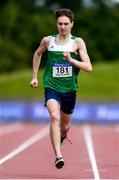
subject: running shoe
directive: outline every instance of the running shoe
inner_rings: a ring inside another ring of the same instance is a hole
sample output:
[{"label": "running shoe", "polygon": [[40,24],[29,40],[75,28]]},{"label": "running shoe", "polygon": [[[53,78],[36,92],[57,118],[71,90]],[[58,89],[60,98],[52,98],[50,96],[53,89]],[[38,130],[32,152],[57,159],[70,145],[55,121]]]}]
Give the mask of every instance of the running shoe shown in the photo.
[{"label": "running shoe", "polygon": [[61,141],[60,142],[62,146],[66,141],[66,138],[68,140],[71,145],[72,145],[72,143],[67,136],[66,134],[64,137],[61,137]]},{"label": "running shoe", "polygon": [[62,146],[66,141],[67,135],[63,137],[61,137],[61,141],[60,142]]},{"label": "running shoe", "polygon": [[59,169],[63,167],[64,166],[64,162],[63,157],[56,157],[55,164],[55,166]]}]

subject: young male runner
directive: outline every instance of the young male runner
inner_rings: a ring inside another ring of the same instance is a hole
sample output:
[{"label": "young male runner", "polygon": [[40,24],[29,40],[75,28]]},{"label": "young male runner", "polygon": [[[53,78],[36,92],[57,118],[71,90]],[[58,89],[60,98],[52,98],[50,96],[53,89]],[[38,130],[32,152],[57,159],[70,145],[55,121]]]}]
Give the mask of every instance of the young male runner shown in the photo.
[{"label": "young male runner", "polygon": [[43,79],[43,84],[45,91],[45,103],[49,113],[51,121],[50,122],[50,136],[52,144],[56,158],[55,161],[55,165],[57,168],[61,168],[64,166],[64,162],[60,147],[62,142],[67,139],[67,134],[70,128],[70,123],[71,115],[74,109],[76,99],[77,81],[77,77],[80,69],[87,72],[92,72],[92,66],[89,58],[84,40],[80,37],[76,37],[71,34],[71,30],[73,26],[73,14],[71,10],[67,9],[60,9],[56,10],[54,14],[57,20],[58,34],[49,36],[43,38],[37,50],[35,51],[33,59],[33,70],[31,84],[30,82],[31,87],[37,87],[38,85],[37,75],[39,66],[41,61],[41,57],[44,51],[48,49],[48,56],[47,63]]}]

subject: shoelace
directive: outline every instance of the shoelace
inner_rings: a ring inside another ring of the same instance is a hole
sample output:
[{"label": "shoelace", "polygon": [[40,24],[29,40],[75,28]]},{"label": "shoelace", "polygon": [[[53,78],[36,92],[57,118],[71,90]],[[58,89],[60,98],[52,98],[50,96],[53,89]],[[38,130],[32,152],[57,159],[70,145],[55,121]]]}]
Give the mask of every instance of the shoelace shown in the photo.
[{"label": "shoelace", "polygon": [[73,144],[67,136],[66,138],[71,145],[73,145]]}]

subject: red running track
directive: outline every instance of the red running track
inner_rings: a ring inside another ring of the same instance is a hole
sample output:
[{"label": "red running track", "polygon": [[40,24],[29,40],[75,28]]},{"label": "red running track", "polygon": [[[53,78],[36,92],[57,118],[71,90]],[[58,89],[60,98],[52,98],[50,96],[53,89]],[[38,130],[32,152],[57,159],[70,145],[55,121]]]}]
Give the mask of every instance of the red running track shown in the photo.
[{"label": "red running track", "polygon": [[0,124],[0,179],[64,179],[97,180],[108,179],[106,180],[119,179],[119,125],[92,125],[82,124],[84,125],[76,124],[72,124],[71,129],[68,135],[70,139],[73,143],[73,146],[67,141],[62,148],[62,152],[65,162],[65,166],[59,170],[55,168],[54,163],[55,158],[53,152],[50,141],[49,134],[49,126],[46,124],[32,124],[28,123],[24,124],[17,123],[15,124]]}]

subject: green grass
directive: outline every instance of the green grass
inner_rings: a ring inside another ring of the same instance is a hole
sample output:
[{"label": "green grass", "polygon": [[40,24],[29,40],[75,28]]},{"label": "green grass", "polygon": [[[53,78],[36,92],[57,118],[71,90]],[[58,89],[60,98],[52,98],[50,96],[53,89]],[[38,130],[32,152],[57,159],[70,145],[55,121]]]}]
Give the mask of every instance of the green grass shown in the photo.
[{"label": "green grass", "polygon": [[[90,101],[94,102],[95,101],[107,102],[114,101],[118,102],[119,100],[119,82],[118,84],[119,78],[119,62],[115,62],[117,63],[106,63],[94,64],[92,73],[89,74],[82,71],[81,71],[78,79],[79,83],[79,88],[77,94],[77,99],[81,101]],[[0,77],[0,100],[24,100],[28,101],[35,100],[42,100],[43,98],[44,90],[43,92],[42,82],[43,70],[41,70],[38,74],[39,83],[39,87],[34,89],[29,86],[30,81],[32,76],[32,71],[30,70],[25,70],[23,71],[6,74],[1,74]]]},{"label": "green grass", "polygon": [[97,64],[93,65],[93,69],[92,73],[88,74],[81,72],[79,79],[79,81],[80,87],[78,93],[78,98],[82,100],[97,101],[115,101],[119,101],[119,82],[118,84],[119,78],[119,62],[115,62],[117,63],[107,63]]}]

